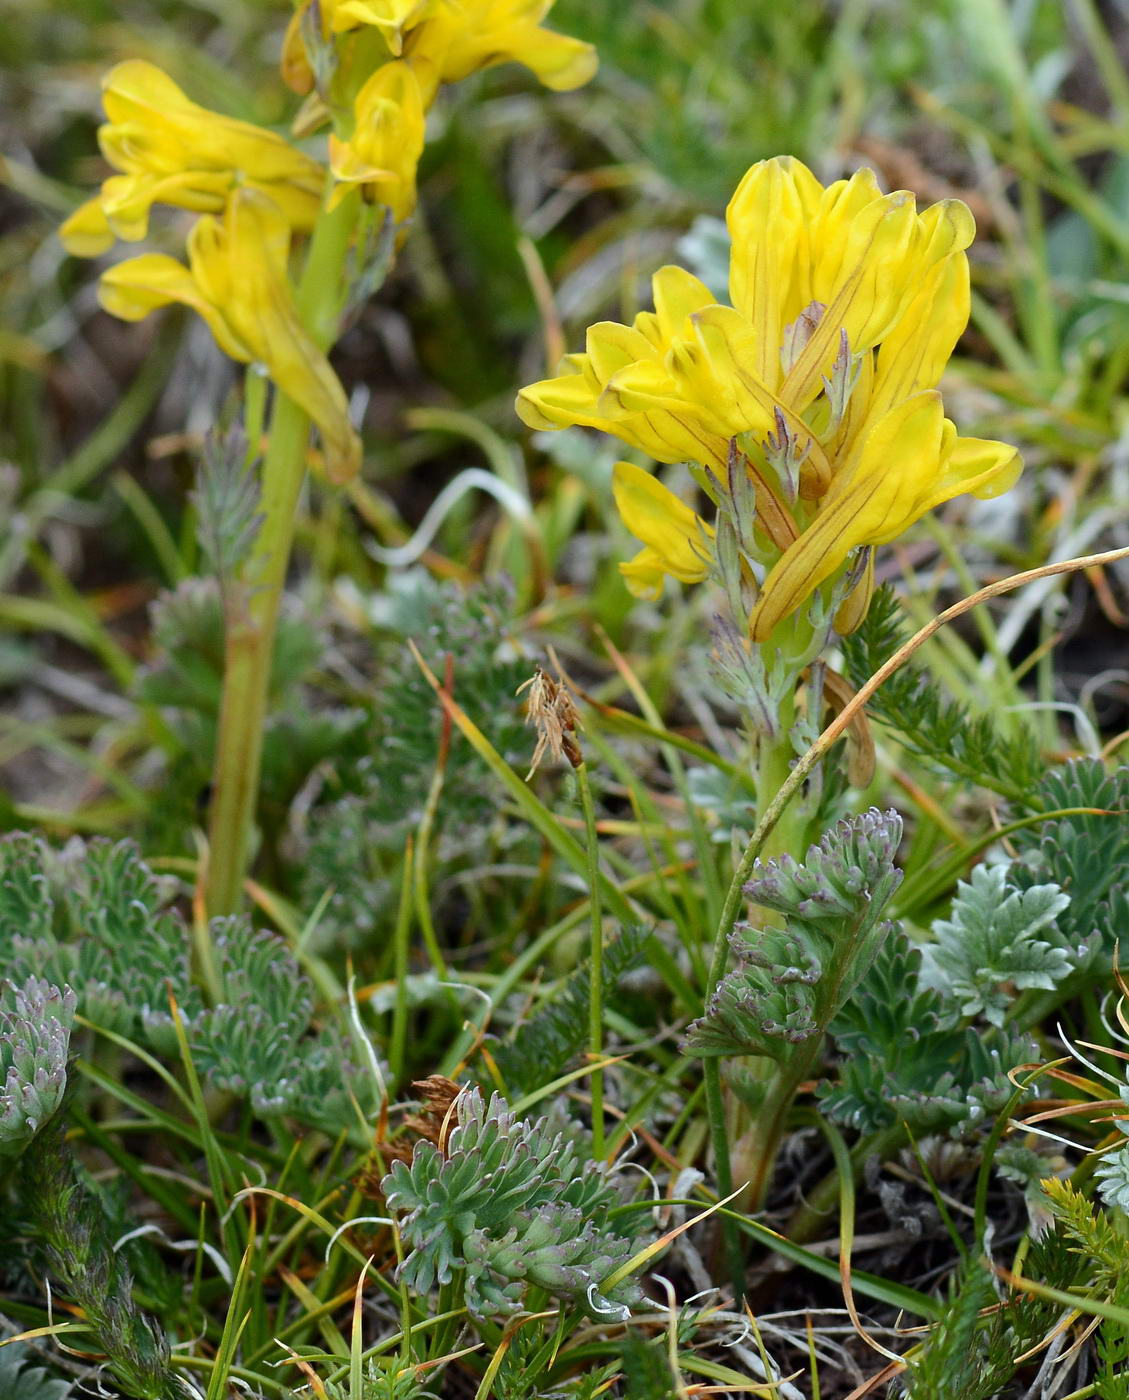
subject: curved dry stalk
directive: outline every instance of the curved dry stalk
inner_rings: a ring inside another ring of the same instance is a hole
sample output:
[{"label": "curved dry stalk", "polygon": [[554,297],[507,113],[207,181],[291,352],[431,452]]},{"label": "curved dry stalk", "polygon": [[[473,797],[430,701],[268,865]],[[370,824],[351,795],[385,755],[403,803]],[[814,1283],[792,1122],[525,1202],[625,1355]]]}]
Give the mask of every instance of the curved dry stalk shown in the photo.
[{"label": "curved dry stalk", "polygon": [[748,849],[757,854],[779,820],[789,801],[816,765],[844,733],[877,690],[927,641],[942,627],[985,601],[1050,576],[1098,567],[1129,558],[1129,546],[1058,562],[1009,576],[988,585],[944,610],[919,630],[882,665],[843,707],[796,764],[764,813],[750,840]]}]

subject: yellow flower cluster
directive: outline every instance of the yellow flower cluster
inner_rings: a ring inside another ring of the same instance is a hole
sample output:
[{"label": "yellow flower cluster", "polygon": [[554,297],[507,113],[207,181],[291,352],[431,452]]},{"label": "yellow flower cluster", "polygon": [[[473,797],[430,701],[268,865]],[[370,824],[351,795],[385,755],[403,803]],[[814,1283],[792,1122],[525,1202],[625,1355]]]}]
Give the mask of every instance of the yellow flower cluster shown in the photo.
[{"label": "yellow flower cluster", "polygon": [[[998,495],[1013,484],[1021,468],[1017,452],[1004,443],[957,436],[936,387],[969,316],[968,247],[975,233],[971,213],[960,201],[945,201],[919,213],[909,192],[881,193],[869,169],[824,187],[802,163],[788,156],[753,165],[741,182],[726,212],[732,243],[728,307],[688,271],[665,266],[653,278],[654,308],[627,326],[605,321],[589,328],[584,352],[566,357],[557,375],[522,390],[517,409],[528,425],[545,430],[581,424],[606,431],[662,462],[698,462],[724,481],[733,444],[740,446],[754,490],[760,554],[767,569],[749,623],[754,640],[763,641],[829,578],[844,579],[855,550],[888,542],[935,506],[959,494]],[[622,568],[632,592],[656,597],[665,574],[689,583],[707,577],[711,529],[648,473],[621,463],[616,472],[616,499],[624,521],[646,548]],[[850,630],[865,613],[873,578],[871,563],[838,616],[840,630]]]},{"label": "yellow flower cluster", "polygon": [[186,264],[165,255],[146,254],[111,267],[100,280],[100,300],[114,315],[135,320],[174,300],[192,307],[205,319],[222,349],[238,361],[261,365],[279,387],[307,411],[322,436],[327,471],[334,480],[347,479],[360,465],[360,441],[349,424],[345,394],[323,352],[300,321],[290,277],[289,256],[293,235],[310,233],[324,207],[329,212],[354,188],[387,209],[398,226],[410,216],[416,200],[416,168],[424,146],[426,113],[441,85],[511,58],[526,65],[550,87],[564,89],[586,82],[597,66],[591,46],[539,27],[553,0],[320,0],[303,0],[287,33],[282,73],[299,92],[319,86],[313,115],[333,119],[326,165],[276,133],[196,105],[160,68],[139,59],[118,64],[103,80],[103,102],[108,120],[98,133],[103,155],[116,173],[60,227],[63,244],[74,256],[99,257],[119,239],[132,243],[146,238],[152,205],[167,204],[201,216],[188,235]]}]

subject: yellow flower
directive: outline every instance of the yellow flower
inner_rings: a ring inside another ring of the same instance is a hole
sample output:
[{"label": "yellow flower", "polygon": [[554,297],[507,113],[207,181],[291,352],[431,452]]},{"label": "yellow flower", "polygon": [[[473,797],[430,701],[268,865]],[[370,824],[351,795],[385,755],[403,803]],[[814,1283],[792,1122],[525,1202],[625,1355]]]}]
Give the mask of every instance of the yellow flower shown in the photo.
[{"label": "yellow flower", "polygon": [[[474,72],[509,60],[524,64],[550,89],[565,90],[586,84],[597,69],[597,54],[591,45],[540,27],[554,0],[321,0],[322,33],[327,37],[366,27],[377,30],[390,55],[410,61],[419,79],[425,107],[430,106],[441,83],[458,81]],[[309,92],[314,80],[312,58],[305,52],[302,34],[313,0],[304,0],[290,23],[284,43],[282,66],[285,79],[297,92]]]},{"label": "yellow flower", "polygon": [[398,56],[402,51],[405,33],[418,24],[435,8],[436,0],[331,0],[327,3],[321,5],[333,32],[339,33],[364,26],[373,26],[379,30],[391,54]]},{"label": "yellow flower", "polygon": [[315,11],[312,0],[302,0],[292,16],[284,38],[281,65],[284,81],[299,94],[309,93],[314,84],[313,64],[307,53],[303,31],[314,22],[315,15],[320,19],[322,39],[328,42],[332,37],[366,27],[371,28],[378,34],[390,56],[399,57],[403,50],[405,34],[435,8],[437,0],[320,0]]},{"label": "yellow flower", "polygon": [[338,183],[331,198],[330,207],[337,203],[351,185],[361,184],[390,209],[394,221],[401,224],[414,210],[416,195],[416,168],[424,147],[425,115],[417,75],[405,61],[399,60],[382,65],[366,82],[356,100],[354,133],[348,142],[329,135],[330,167]]},{"label": "yellow flower", "polygon": [[253,189],[239,189],[231,196],[223,220],[204,215],[195,225],[188,238],[188,266],[167,255],[150,253],[120,263],[103,273],[98,291],[104,309],[126,320],[140,320],[155,309],[177,301],[192,308],[206,321],[220,347],[236,361],[261,365],[276,385],[307,413],[320,430],[328,476],[339,483],[358,471],[362,447],[349,422],[347,397],[328,361],[298,320],[287,273],[291,230],[287,217],[272,200]]},{"label": "yellow flower", "polygon": [[[546,431],[576,424],[600,429],[664,462],[696,461],[724,471],[733,429],[724,412],[722,387],[716,386],[692,396],[676,380],[673,367],[688,338],[695,334],[698,315],[712,308],[713,296],[701,281],[679,267],[663,267],[652,278],[655,311],[639,313],[630,328],[613,322],[597,323],[588,330],[585,353],[566,356],[556,377],[525,387],[517,397],[517,412],[528,426]],[[773,489],[750,464],[760,490],[761,522],[782,550],[795,538],[796,529]]]},{"label": "yellow flower", "polygon": [[613,322],[596,323],[587,332],[585,353],[566,356],[556,377],[525,387],[518,396],[517,412],[530,427],[546,430],[576,424],[598,428],[644,450],[659,461],[673,462],[691,459],[721,466],[728,457],[727,434],[707,404],[682,396],[666,365],[675,339],[690,323],[691,314],[713,303],[712,293],[697,278],[677,267],[665,267],[653,276],[654,311],[639,314],[630,328]]},{"label": "yellow flower", "polygon": [[615,466],[613,474],[613,494],[625,526],[646,546],[632,560],[619,566],[630,591],[638,597],[656,598],[660,595],[664,576],[670,576],[684,583],[697,583],[707,576],[710,557],[706,545],[715,533],[696,513],[648,472],[628,462],[620,461]]},{"label": "yellow flower", "polygon": [[[662,268],[653,280],[655,312],[637,316],[631,327],[606,322],[590,328],[585,353],[566,357],[556,376],[523,389],[516,410],[527,424],[543,430],[579,425],[599,428],[665,461],[692,460],[716,470],[727,463],[731,440],[738,439],[754,484],[758,522],[770,545],[760,556],[769,568],[750,626],[761,641],[817,588],[845,568],[852,550],[888,542],[939,503],[966,492],[988,497],[1008,489],[1020,469],[1018,454],[1007,445],[957,437],[934,390],[970,314],[966,249],[975,233],[970,212],[958,201],[945,201],[918,214],[913,196],[903,191],[882,195],[869,169],[824,188],[804,165],[788,156],[753,165],[741,182],[726,212],[732,243],[728,306],[718,304],[701,282],[677,268]],[[838,620],[845,629],[859,622],[872,579],[870,570]]]},{"label": "yellow flower", "polygon": [[151,205],[158,202],[204,213],[221,213],[231,191],[239,186],[268,193],[295,229],[309,230],[317,215],[325,182],[324,168],[276,134],[249,123],[215,113],[189,100],[175,82],[154,65],[139,59],[117,64],[103,79],[103,102],[109,122],[98,131],[104,157],[120,174],[108,178],[97,196],[82,206],[61,226],[60,235],[67,250],[78,256],[96,256],[110,248],[115,238],[136,242],[146,236]]}]

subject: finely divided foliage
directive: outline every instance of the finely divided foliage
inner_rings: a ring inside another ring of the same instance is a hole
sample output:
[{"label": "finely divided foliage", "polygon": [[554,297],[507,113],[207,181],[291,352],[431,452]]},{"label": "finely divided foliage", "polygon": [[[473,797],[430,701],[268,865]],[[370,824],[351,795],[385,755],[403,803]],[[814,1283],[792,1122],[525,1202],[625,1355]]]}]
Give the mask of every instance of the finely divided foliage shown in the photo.
[{"label": "finely divided foliage", "polygon": [[596,1318],[627,1318],[631,1306],[643,1300],[637,1284],[629,1277],[603,1291],[607,1280],[633,1253],[633,1236],[622,1232],[608,1214],[621,1200],[604,1167],[586,1160],[582,1150],[545,1119],[529,1122],[516,1117],[497,1094],[487,1100],[474,1088],[457,1099],[454,1124],[445,1143],[418,1142],[410,1166],[397,1161],[381,1185],[390,1208],[399,1213],[401,1236],[410,1250],[400,1270],[402,1281],[420,1295],[460,1278],[467,1306],[477,1317],[519,1311],[533,1288],[579,1305]]},{"label": "finely divided foliage", "polygon": [[1016,1089],[1008,1074],[1017,1065],[1032,1061],[1037,1053],[1034,1041],[1011,1030],[965,1025],[957,1002],[922,980],[922,954],[900,929],[889,938],[851,999],[843,1005],[830,1027],[832,1040],[841,1057],[838,1082],[821,1084],[818,1097],[832,1119],[864,1132],[875,1132],[902,1123],[916,1134],[947,1133],[955,1137],[976,1132],[1007,1104]]},{"label": "finely divided foliage", "polygon": [[68,1381],[51,1377],[43,1367],[38,1365],[26,1344],[10,1343],[0,1348],[0,1400],[68,1400],[72,1393],[72,1387]]},{"label": "finely divided foliage", "polygon": [[[31,1104],[28,1094],[59,1098],[69,1019],[75,1008],[99,1027],[139,1041],[175,1058],[178,1054],[170,995],[201,1070],[216,1088],[247,1096],[263,1117],[290,1114],[334,1132],[356,1121],[351,1098],[369,1104],[373,1088],[334,1026],[313,1028],[314,992],[286,944],[275,935],[256,933],[246,919],[217,920],[213,926],[219,986],[218,1001],[207,1007],[188,970],[189,934],[178,912],[168,904],[173,890],[156,879],[131,843],[73,842],[59,854],[34,837],[19,834],[0,840],[0,948],[12,979],[29,979],[23,992],[9,984],[14,1001],[4,1042],[14,1063],[8,1074],[10,1091]],[[74,988],[64,995],[37,978]]]},{"label": "finely divided foliage", "polygon": [[1057,917],[1058,940],[1070,950],[1076,980],[1109,972],[1118,940],[1124,940],[1129,921],[1129,768],[1123,765],[1110,772],[1096,759],[1077,759],[1047,773],[1027,795],[1024,804],[1029,810],[1070,813],[1017,832],[1016,841],[1022,857],[1012,868],[1012,878],[1021,889],[1054,881],[1069,895],[1069,905]]},{"label": "finely divided foliage", "polygon": [[1007,866],[977,866],[968,883],[960,882],[949,919],[933,923],[934,942],[925,948],[921,976],[923,986],[933,988],[957,1002],[962,1016],[982,1014],[992,1025],[1002,1025],[1014,999],[1007,988],[1052,990],[1072,972],[1073,960],[1061,943],[1054,919],[1071,904],[1069,897],[1056,885],[1035,885],[1021,891],[1009,884]]},{"label": "finely divided foliage", "polygon": [[741,966],[721,981],[703,1017],[687,1030],[685,1048],[698,1055],[757,1055],[783,1061],[789,1057],[789,1047],[823,1032],[865,973],[894,925],[882,919],[883,910],[902,879],[893,862],[902,831],[898,814],[873,810],[857,818],[844,820],[809,851],[802,865],[788,855],[758,868],[744,890],[753,903],[786,915],[783,927],[735,928],[729,943]]},{"label": "finely divided foliage", "polygon": [[68,988],[63,991],[32,975],[22,986],[7,980],[0,984],[0,1159],[16,1155],[60,1107],[67,1081],[66,1066],[76,1002],[75,993]]}]

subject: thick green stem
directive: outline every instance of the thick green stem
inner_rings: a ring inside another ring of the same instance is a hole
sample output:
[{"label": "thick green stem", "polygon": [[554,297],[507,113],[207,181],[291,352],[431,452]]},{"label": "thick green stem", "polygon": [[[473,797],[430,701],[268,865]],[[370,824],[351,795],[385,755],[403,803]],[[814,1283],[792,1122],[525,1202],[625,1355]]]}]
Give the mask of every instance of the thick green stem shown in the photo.
[{"label": "thick green stem", "polygon": [[[243,586],[226,621],[224,688],[220,714],[209,826],[209,856],[206,902],[210,917],[240,911],[257,799],[277,618],[288,567],[299,499],[305,478],[309,420],[304,411],[277,389],[269,442],[263,462],[260,506],[261,526],[244,572]],[[356,219],[357,201],[351,196],[318,220],[296,297],[297,311],[320,348],[327,349],[335,335],[342,299],[342,270]]]},{"label": "thick green stem", "polygon": [[753,1060],[746,1068],[752,1072],[759,1098],[751,1110],[738,1098],[736,1103],[742,1131],[732,1149],[736,1176],[746,1183],[735,1203],[735,1209],[754,1212],[762,1208],[771,1183],[774,1165],[787,1125],[788,1116],[800,1085],[810,1073],[822,1044],[822,1037],[817,1035],[797,1047],[785,1066],[766,1059]]},{"label": "thick green stem", "polygon": [[262,524],[249,571],[249,594],[238,600],[238,614],[227,618],[224,685],[220,716],[210,826],[207,907],[210,916],[235,913],[240,909],[258,788],[277,617],[289,556],[299,495],[304,479],[309,419],[297,405],[279,393],[271,423],[270,442],[263,466]]}]

